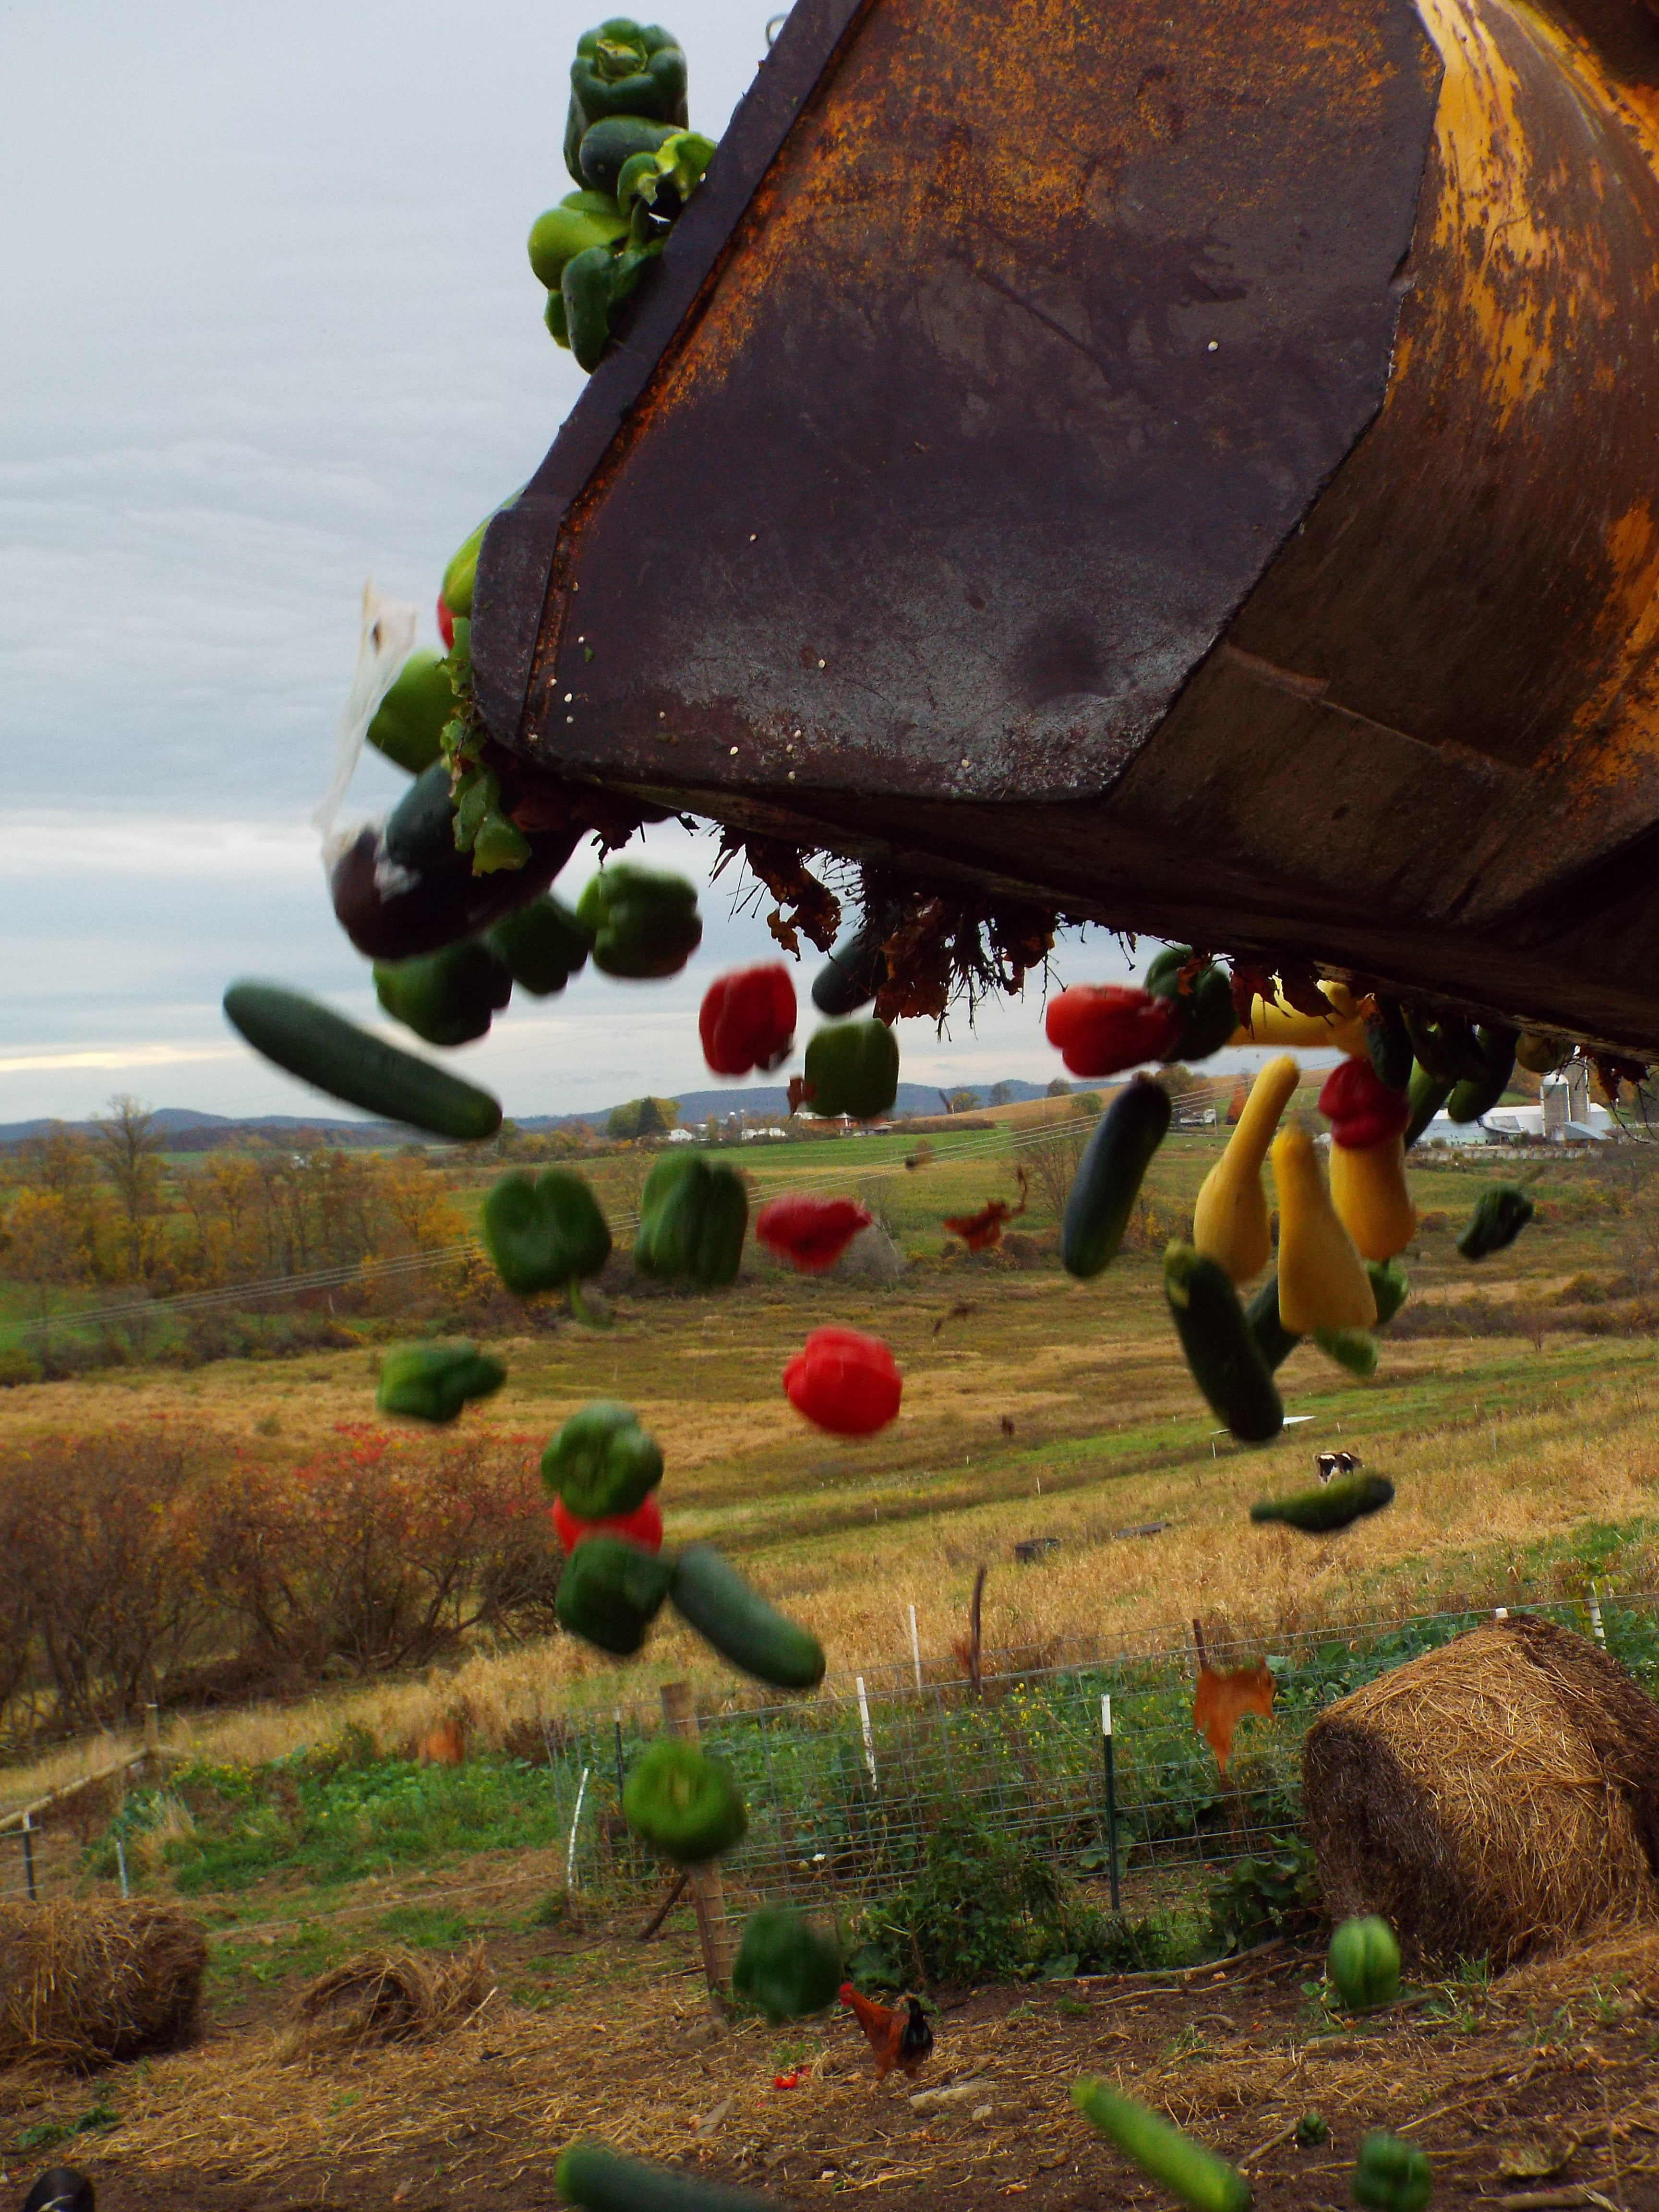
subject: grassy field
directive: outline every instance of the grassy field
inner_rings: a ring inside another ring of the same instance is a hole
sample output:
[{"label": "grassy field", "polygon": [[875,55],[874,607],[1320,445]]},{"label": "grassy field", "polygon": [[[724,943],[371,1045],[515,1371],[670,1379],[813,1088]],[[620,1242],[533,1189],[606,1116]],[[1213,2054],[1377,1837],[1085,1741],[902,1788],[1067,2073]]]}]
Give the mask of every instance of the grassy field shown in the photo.
[{"label": "grassy field", "polygon": [[[1306,1346],[1282,1370],[1290,1425],[1271,1448],[1247,1452],[1221,1435],[1184,1371],[1163,1306],[1156,1253],[1183,1221],[1220,1139],[1209,1131],[1176,1133],[1153,1164],[1140,1243],[1095,1283],[1075,1283],[1054,1263],[1054,1212],[1037,1190],[1003,1251],[970,1259],[939,1221],[1015,1190],[1021,1152],[1007,1127],[933,1139],[931,1159],[902,1135],[742,1150],[757,1193],[810,1183],[862,1196],[909,1262],[893,1281],[795,1278],[762,1261],[732,1293],[706,1296],[619,1288],[603,1331],[542,1314],[491,1339],[510,1374],[502,1393],[468,1417],[522,1449],[528,1484],[541,1443],[563,1418],[595,1395],[630,1402],[664,1444],[669,1537],[711,1537],[819,1633],[839,1671],[907,1658],[912,1604],[924,1655],[944,1656],[963,1634],[975,1570],[989,1567],[984,1632],[991,1647],[1059,1650],[1070,1638],[1144,1643],[1182,1636],[1192,1617],[1257,1629],[1425,1607],[1508,1588],[1572,1589],[1594,1572],[1648,1587],[1659,1456],[1651,1419],[1652,1339],[1603,1302],[1633,1218],[1620,1174],[1577,1158],[1549,1161],[1536,1188],[1541,1216],[1510,1252],[1474,1268],[1451,1244],[1484,1180],[1516,1171],[1494,1155],[1431,1155],[1413,1176],[1425,1225],[1407,1260],[1413,1293],[1373,1381],[1360,1384]],[[373,1423],[373,1345],[356,1350],[174,1370],[132,1368],[0,1393],[0,1446],[148,1417],[191,1425],[257,1457],[304,1455],[350,1424]],[[656,1681],[688,1670],[715,1687],[705,1655],[668,1627],[624,1670],[568,1641],[472,1659],[459,1675],[330,1693],[385,1738],[399,1740],[462,1694],[487,1742],[525,1710],[653,1696]],[[854,1444],[808,1430],[782,1397],[779,1370],[810,1328],[831,1322],[874,1330],[890,1342],[907,1380],[902,1419],[877,1438]],[[1252,1499],[1305,1481],[1315,1449],[1340,1442],[1398,1484],[1393,1509],[1326,1543],[1248,1522]],[[316,1714],[305,1708],[182,1722],[209,1751],[272,1752],[315,1734]],[[644,1163],[621,1154],[593,1170],[615,1217]],[[1033,1535],[1061,1540],[1041,1565],[1016,1566],[1012,1546]]]}]

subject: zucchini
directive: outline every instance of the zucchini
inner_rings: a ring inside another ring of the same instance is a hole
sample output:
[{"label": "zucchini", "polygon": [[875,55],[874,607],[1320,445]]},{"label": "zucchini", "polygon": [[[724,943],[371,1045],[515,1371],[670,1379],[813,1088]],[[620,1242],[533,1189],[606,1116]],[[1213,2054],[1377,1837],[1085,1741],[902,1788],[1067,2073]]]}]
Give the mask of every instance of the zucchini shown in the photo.
[{"label": "zucchini", "polygon": [[1060,1249],[1063,1265],[1073,1275],[1086,1279],[1103,1272],[1118,1251],[1148,1165],[1170,1125],[1171,1104],[1168,1092],[1153,1080],[1140,1076],[1119,1094],[1097,1124],[1074,1177],[1062,1219]]},{"label": "zucchini", "polygon": [[1268,1278],[1254,1294],[1246,1310],[1246,1320],[1270,1373],[1276,1370],[1303,1340],[1285,1328],[1279,1314],[1277,1274]]},{"label": "zucchini", "polygon": [[669,1592],[670,1601],[681,1616],[731,1663],[759,1680],[783,1689],[815,1688],[825,1672],[825,1655],[816,1637],[773,1608],[712,1547],[694,1542],[679,1553]]},{"label": "zucchini", "polygon": [[1377,1000],[1365,1023],[1365,1042],[1371,1065],[1380,1081],[1392,1091],[1406,1089],[1413,1066],[1413,1051],[1400,1007],[1394,1001]]},{"label": "zucchini", "polygon": [[457,1141],[478,1141],[496,1134],[502,1120],[501,1104],[490,1094],[362,1030],[322,1004],[276,984],[245,980],[233,983],[223,994],[223,1012],[234,1028],[266,1059],[326,1094],[382,1118],[397,1121]]},{"label": "zucchini", "polygon": [[1370,1332],[1355,1328],[1316,1329],[1314,1340],[1322,1353],[1361,1380],[1370,1379],[1375,1373],[1377,1363],[1377,1350]]},{"label": "zucchini", "polygon": [[1171,1243],[1164,1258],[1165,1293],[1190,1370],[1209,1404],[1235,1437],[1245,1443],[1265,1443],[1279,1434],[1283,1425],[1283,1407],[1271,1372],[1226,1271],[1218,1263],[1185,1244]]},{"label": "zucchini", "polygon": [[1418,1065],[1432,1076],[1453,1085],[1462,1080],[1479,1081],[1487,1072],[1486,1058],[1472,1024],[1462,1016],[1431,1018],[1413,1011],[1402,1009],[1402,1018]]},{"label": "zucchini", "polygon": [[1403,1136],[1404,1148],[1409,1152],[1449,1097],[1455,1086],[1454,1079],[1432,1075],[1419,1064],[1414,1066],[1407,1091],[1412,1115]]},{"label": "zucchini", "polygon": [[555,2172],[556,2187],[569,2203],[583,2208],[583,2212],[758,2212],[768,2206],[782,2212],[780,2200],[764,2191],[729,2187],[695,2179],[683,2169],[621,2156],[591,2141],[580,2141],[567,2147],[558,2159]]},{"label": "zucchini", "polygon": [[889,975],[884,942],[897,925],[898,916],[896,912],[869,921],[837,945],[815,977],[810,990],[812,1002],[820,1012],[842,1019],[857,1013],[875,997]]},{"label": "zucchini", "polygon": [[1368,1261],[1367,1269],[1376,1305],[1376,1329],[1385,1327],[1401,1309],[1408,1292],[1408,1279],[1394,1262]]},{"label": "zucchini", "polygon": [[1453,1121],[1461,1125],[1474,1121],[1498,1103],[1513,1074],[1517,1034],[1513,1029],[1481,1027],[1476,1033],[1486,1071],[1480,1078],[1460,1080],[1449,1096],[1448,1110]]},{"label": "zucchini", "polygon": [[1359,1471],[1315,1488],[1279,1499],[1259,1501],[1250,1508],[1250,1519],[1256,1523],[1280,1522],[1308,1534],[1330,1534],[1387,1506],[1395,1495],[1393,1484],[1382,1476]]},{"label": "zucchini", "polygon": [[1198,2212],[1246,2212],[1252,2201],[1251,2187],[1243,2174],[1212,2150],[1142,2103],[1126,2095],[1097,2077],[1085,2076],[1073,2084],[1072,2100],[1087,2120],[1146,2172]]}]

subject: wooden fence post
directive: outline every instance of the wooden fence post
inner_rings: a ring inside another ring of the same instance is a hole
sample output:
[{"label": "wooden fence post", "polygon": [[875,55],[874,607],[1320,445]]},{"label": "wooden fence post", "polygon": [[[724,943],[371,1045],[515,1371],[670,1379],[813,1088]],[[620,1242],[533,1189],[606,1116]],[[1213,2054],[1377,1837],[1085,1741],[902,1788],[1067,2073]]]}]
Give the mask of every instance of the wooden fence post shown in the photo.
[{"label": "wooden fence post", "polygon": [[[717,1860],[690,1869],[690,1881],[711,2003],[723,2020],[728,1971],[725,1907],[721,1877]],[[691,1689],[686,1681],[663,1684],[660,1693],[665,1723],[670,1734],[695,1741],[699,1732]]]}]

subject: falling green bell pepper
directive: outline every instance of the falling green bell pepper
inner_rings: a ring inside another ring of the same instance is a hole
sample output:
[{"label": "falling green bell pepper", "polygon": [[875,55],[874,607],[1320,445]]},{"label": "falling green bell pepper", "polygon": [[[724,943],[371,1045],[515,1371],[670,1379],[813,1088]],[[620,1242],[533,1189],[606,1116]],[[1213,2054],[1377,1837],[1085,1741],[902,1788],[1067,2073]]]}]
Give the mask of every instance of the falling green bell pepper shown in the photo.
[{"label": "falling green bell pepper", "polygon": [[507,967],[485,941],[475,938],[400,962],[374,962],[373,972],[377,997],[385,1012],[430,1043],[451,1048],[483,1036],[489,1030],[494,1014],[508,1004],[514,981]]},{"label": "falling green bell pepper", "polygon": [[1333,1933],[1328,1953],[1328,1973],[1346,2007],[1358,2013],[1392,2003],[1398,1996],[1401,1984],[1401,1960],[1398,1942],[1388,1921],[1380,1915],[1356,1916],[1343,1921]]},{"label": "falling green bell pepper", "polygon": [[450,1343],[398,1347],[383,1356],[375,1404],[383,1413],[435,1424],[454,1421],[466,1402],[492,1395],[505,1381],[506,1369],[470,1345]]},{"label": "falling green bell pepper", "polygon": [[626,235],[629,225],[614,197],[583,189],[568,195],[558,205],[538,217],[529,234],[528,251],[532,268],[538,281],[550,290],[557,290],[563,266],[576,254],[595,246],[608,246]]},{"label": "falling green bell pepper", "polygon": [[900,1050],[891,1029],[876,1019],[836,1023],[817,1030],[805,1048],[804,1068],[807,1102],[814,1115],[870,1120],[889,1112],[896,1098]]},{"label": "falling green bell pepper", "polygon": [[1502,1185],[1482,1193],[1465,1229],[1456,1241],[1456,1249],[1465,1259],[1479,1260],[1503,1249],[1512,1243],[1535,1213],[1533,1201],[1519,1186]]},{"label": "falling green bell pepper", "polygon": [[1172,945],[1159,953],[1148,968],[1143,988],[1153,996],[1174,1003],[1182,1016],[1182,1025],[1170,1057],[1185,1061],[1207,1058],[1227,1044],[1238,1024],[1229,974],[1212,959],[1194,975],[1182,981],[1182,971],[1195,957],[1191,946]]},{"label": "falling green bell pepper", "polygon": [[578,1543],[562,1570],[555,1604],[556,1617],[562,1628],[616,1656],[629,1657],[641,1649],[650,1625],[664,1602],[672,1575],[672,1563],[618,1538],[592,1534]]},{"label": "falling green bell pepper", "polygon": [[480,1225],[486,1249],[505,1286],[520,1297],[571,1286],[601,1272],[612,1249],[611,1234],[592,1193],[584,1178],[573,1171],[554,1169],[536,1178],[520,1170],[501,1179],[485,1196]]},{"label": "falling green bell pepper", "polygon": [[616,187],[617,204],[636,242],[642,244],[664,237],[703,179],[716,150],[715,143],[698,133],[684,131],[665,140],[654,151],[644,150],[632,155],[622,166]]},{"label": "falling green bell pepper", "polygon": [[732,1987],[737,1993],[758,2007],[773,2024],[823,2011],[834,2002],[842,1979],[841,1947],[834,1933],[818,1927],[797,1911],[763,1907],[750,1917],[732,1970]]},{"label": "falling green bell pepper", "polygon": [[445,568],[441,588],[441,598],[453,617],[470,620],[472,611],[477,565],[484,534],[493,514],[476,527],[456,551]]},{"label": "falling green bell pepper", "polygon": [[580,1520],[599,1520],[634,1512],[661,1480],[664,1464],[660,1447],[641,1426],[633,1410],[609,1401],[592,1402],[566,1421],[544,1449],[540,1463],[544,1484],[561,1498],[569,1513]]},{"label": "falling green bell pepper", "polygon": [[726,1285],[736,1280],[747,1227],[748,1198],[743,1178],[731,1168],[716,1164],[697,1152],[663,1154],[653,1165],[641,1194],[641,1224],[633,1250],[634,1265],[643,1273],[665,1279],[687,1279],[705,1286]]},{"label": "falling green bell pepper", "polygon": [[607,975],[630,979],[662,978],[679,972],[701,942],[702,932],[695,886],[680,876],[620,860],[599,870],[584,889],[578,903],[577,916],[592,934],[594,965]]},{"label": "falling green bell pepper", "polygon": [[455,713],[455,699],[447,661],[430,648],[419,648],[410,655],[386,695],[367,729],[367,742],[413,775],[418,775],[441,757],[441,732]]},{"label": "falling green bell pepper", "polygon": [[620,16],[582,34],[570,75],[571,90],[563,151],[569,173],[580,183],[578,150],[584,134],[597,120],[613,116],[641,117],[684,128],[688,121],[686,58],[673,33],[659,26],[643,26]]},{"label": "falling green bell pepper", "polygon": [[503,918],[486,933],[485,941],[508,970],[515,985],[538,997],[562,991],[571,977],[585,965],[592,943],[591,933],[571,909],[550,895],[540,897]]},{"label": "falling green bell pepper", "polygon": [[1355,2201],[1370,2212],[1422,2212],[1432,2192],[1433,2182],[1429,2160],[1420,2147],[1382,2130],[1372,2130],[1363,2138],[1351,2187]]},{"label": "falling green bell pepper", "polygon": [[629,1773],[623,1793],[623,1808],[630,1828],[676,1863],[690,1865],[707,1862],[732,1847],[747,1831],[747,1814],[730,1770],[725,1764],[703,1753],[693,1741],[666,1736],[655,1742]]}]

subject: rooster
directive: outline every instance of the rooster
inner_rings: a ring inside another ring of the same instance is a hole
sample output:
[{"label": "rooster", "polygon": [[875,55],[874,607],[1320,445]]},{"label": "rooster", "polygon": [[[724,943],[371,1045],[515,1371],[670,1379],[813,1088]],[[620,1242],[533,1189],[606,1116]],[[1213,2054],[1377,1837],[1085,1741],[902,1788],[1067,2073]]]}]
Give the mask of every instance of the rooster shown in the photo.
[{"label": "rooster", "polygon": [[933,2051],[933,2033],[918,1999],[911,1996],[905,2000],[908,2011],[897,2011],[864,1997],[848,1982],[839,1990],[839,1998],[854,2013],[873,2053],[877,2082],[882,2081],[895,2065],[908,2077],[914,2078]]}]

